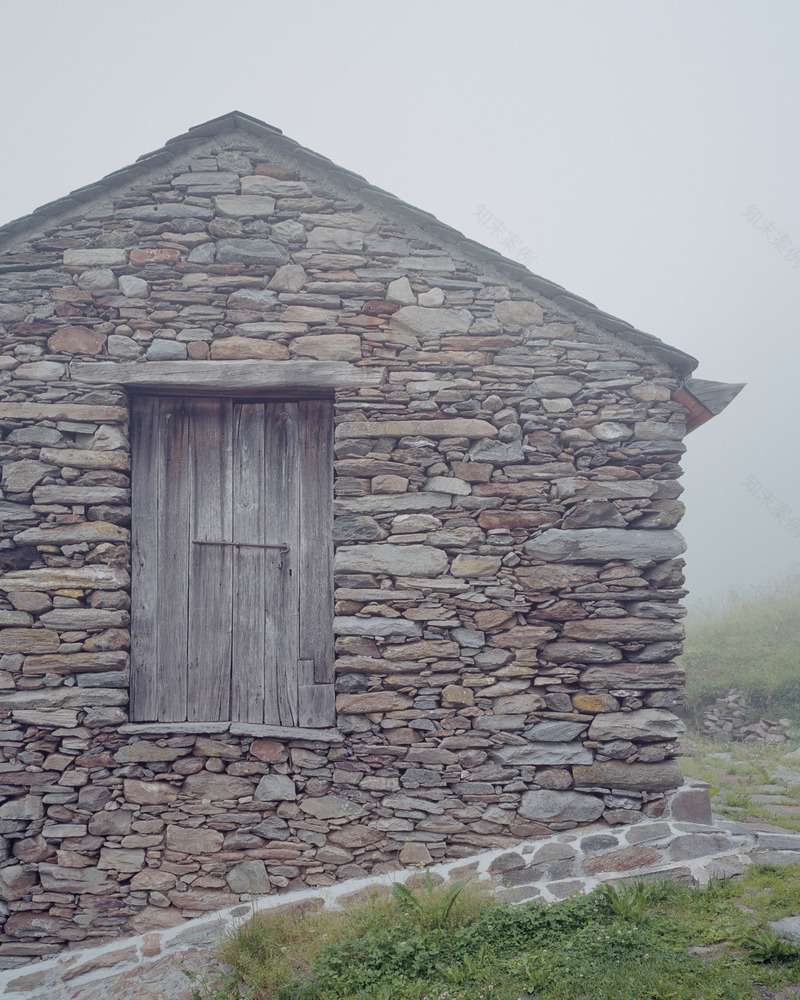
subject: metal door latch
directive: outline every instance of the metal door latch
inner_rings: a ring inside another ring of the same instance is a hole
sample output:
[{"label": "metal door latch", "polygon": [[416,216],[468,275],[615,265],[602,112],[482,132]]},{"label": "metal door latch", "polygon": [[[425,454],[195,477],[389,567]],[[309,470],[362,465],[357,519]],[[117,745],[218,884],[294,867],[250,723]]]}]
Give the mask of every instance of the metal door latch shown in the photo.
[{"label": "metal door latch", "polygon": [[[264,549],[278,549],[281,555],[289,552],[291,547],[286,543],[273,543],[269,544],[259,543],[247,543],[228,541],[192,540],[192,544],[201,545],[224,546],[228,546],[237,548],[248,547]],[[283,568],[283,564],[281,559],[279,559],[278,566],[279,570]]]}]

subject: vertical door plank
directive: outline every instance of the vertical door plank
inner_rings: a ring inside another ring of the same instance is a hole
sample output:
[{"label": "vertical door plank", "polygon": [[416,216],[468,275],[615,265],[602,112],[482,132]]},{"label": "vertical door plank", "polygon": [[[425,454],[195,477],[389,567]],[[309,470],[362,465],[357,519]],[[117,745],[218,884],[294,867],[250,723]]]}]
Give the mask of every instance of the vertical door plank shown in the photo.
[{"label": "vertical door plank", "polygon": [[159,477],[161,436],[159,432],[159,401],[157,397],[134,397],[131,404],[132,478],[132,594],[131,617],[132,648],[131,691],[131,718],[135,721],[153,721],[159,719],[161,706],[159,701],[160,685],[158,670],[157,614],[158,519]]},{"label": "vertical door plank", "polygon": [[208,398],[190,400],[190,511],[188,661],[188,721],[217,721],[230,719],[231,675],[232,580],[234,551],[230,546],[196,544],[196,541],[232,541],[232,400]]},{"label": "vertical door plank", "polygon": [[159,430],[162,440],[159,456],[159,476],[160,486],[158,520],[159,541],[158,564],[158,663],[161,692],[161,721],[186,721],[187,715],[189,523],[190,482],[189,455],[189,417],[187,400],[179,398],[161,397],[159,409]]},{"label": "vertical door plank", "polygon": [[298,726],[299,592],[299,468],[301,459],[298,403],[290,402],[265,403],[265,458],[267,515],[264,541],[271,544],[286,543],[290,550],[283,554],[267,549],[267,564],[266,623],[268,672],[274,671],[278,679],[278,712],[281,725]]},{"label": "vertical door plank", "polygon": [[327,400],[307,400],[300,403],[302,435],[302,455],[300,497],[300,657],[314,661],[314,683],[332,683],[334,679],[333,584],[332,508],[333,488],[333,403]]},{"label": "vertical door plank", "polygon": [[[277,695],[277,678],[273,664],[272,671],[265,671],[265,640],[266,566],[268,550],[245,547],[233,549],[234,567],[232,685],[232,720],[254,723],[278,724]],[[261,544],[264,540],[265,496],[264,469],[264,405],[260,403],[241,403],[234,407],[233,456],[233,539],[237,542]]]}]

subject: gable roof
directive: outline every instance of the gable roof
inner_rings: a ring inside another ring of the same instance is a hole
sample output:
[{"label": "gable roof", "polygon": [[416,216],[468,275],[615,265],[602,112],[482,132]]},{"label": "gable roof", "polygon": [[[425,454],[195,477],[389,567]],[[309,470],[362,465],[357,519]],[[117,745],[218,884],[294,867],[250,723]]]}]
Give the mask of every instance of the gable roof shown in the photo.
[{"label": "gable roof", "polygon": [[123,186],[182,155],[203,140],[238,129],[252,134],[301,164],[323,170],[356,195],[362,194],[388,211],[404,217],[424,230],[429,237],[455,243],[466,256],[492,267],[504,276],[547,298],[557,306],[575,314],[603,330],[649,351],[684,375],[689,375],[698,365],[697,359],[599,308],[589,301],[534,273],[523,265],[465,236],[459,231],[442,223],[432,214],[408,204],[389,192],[370,184],[365,178],[340,166],[284,135],[281,130],[240,111],[234,111],[190,128],[187,132],[168,140],[163,147],[141,156],[132,164],[115,171],[93,183],[77,189],[63,197],[39,207],[29,214],[0,227],[0,251],[29,230],[39,228],[50,218],[78,209],[81,205]]}]

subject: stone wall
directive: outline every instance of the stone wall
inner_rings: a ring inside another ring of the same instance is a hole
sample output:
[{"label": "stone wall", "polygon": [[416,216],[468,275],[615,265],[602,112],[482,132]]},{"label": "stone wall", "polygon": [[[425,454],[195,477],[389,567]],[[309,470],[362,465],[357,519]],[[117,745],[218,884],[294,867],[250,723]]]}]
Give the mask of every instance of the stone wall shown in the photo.
[{"label": "stone wall", "polygon": [[786,741],[787,737],[795,737],[800,734],[800,726],[790,718],[768,719],[763,717],[756,719],[746,691],[730,690],[726,695],[715,699],[714,703],[703,711],[700,727],[701,734],[737,741],[762,742],[768,745],[778,745]]},{"label": "stone wall", "polygon": [[[608,332],[520,284],[368,194],[355,197],[328,168],[298,162],[244,131],[196,140],[146,175],[74,210],[64,206],[0,255],[0,455],[3,461],[0,602],[0,842],[5,923],[0,939],[0,967],[12,967],[72,946],[175,923],[259,893],[316,886],[409,863],[456,858],[604,818],[611,826],[661,814],[667,792],[683,780],[674,761],[681,669],[670,661],[682,648],[679,471],[685,410],[670,399],[681,378],[659,352]],[[90,387],[69,377],[72,361],[334,360],[387,372],[382,386],[337,391],[335,487],[337,729],[278,731],[245,723],[146,725],[128,723],[130,459],[127,397],[113,384]]]}]

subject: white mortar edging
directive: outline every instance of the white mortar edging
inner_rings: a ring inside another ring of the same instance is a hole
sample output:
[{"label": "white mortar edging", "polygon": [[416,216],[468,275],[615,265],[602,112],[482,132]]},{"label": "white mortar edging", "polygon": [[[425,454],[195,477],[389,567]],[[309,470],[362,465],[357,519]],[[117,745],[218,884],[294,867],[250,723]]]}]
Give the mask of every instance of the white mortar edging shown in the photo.
[{"label": "white mortar edging", "polygon": [[[322,899],[325,906],[337,908],[342,899],[360,891],[406,881],[419,873],[419,867],[399,871],[345,881],[331,886],[256,897],[251,904],[243,903],[193,919],[172,928],[157,929],[87,949],[69,951],[60,956],[0,973],[0,995],[3,1000],[32,1000],[57,995],[59,986],[68,986],[71,995],[88,985],[146,966],[190,947],[213,947],[221,936],[256,912],[301,904],[305,900]],[[598,870],[593,876],[581,875],[525,881],[525,887],[543,901],[556,901],[562,898],[547,887],[580,882],[580,891],[587,892],[606,882],[687,869],[696,882],[705,883],[710,878],[709,863],[723,858],[733,863],[746,864],[758,846],[758,835],[711,826],[657,819],[647,823],[609,828],[601,824],[522,843],[514,848],[500,848],[430,866],[430,872],[443,878],[460,877],[467,867],[476,883],[494,882],[502,892],[502,871],[493,871],[493,866],[501,856],[530,857],[549,845],[568,845],[576,851],[574,861],[578,864],[587,857],[599,859],[609,852],[607,842],[601,851],[580,849],[579,842],[592,837],[616,838],[618,851],[634,845],[659,850],[661,862],[637,868]],[[687,836],[711,837],[720,849],[694,858],[667,860],[671,843]],[[800,837],[787,836],[796,851],[800,852]],[[649,826],[655,836],[651,841],[641,835]],[[84,964],[89,966],[85,974],[74,974]],[[120,954],[120,962],[108,961],[115,952]],[[627,840],[631,830],[636,831],[633,845]]]}]

